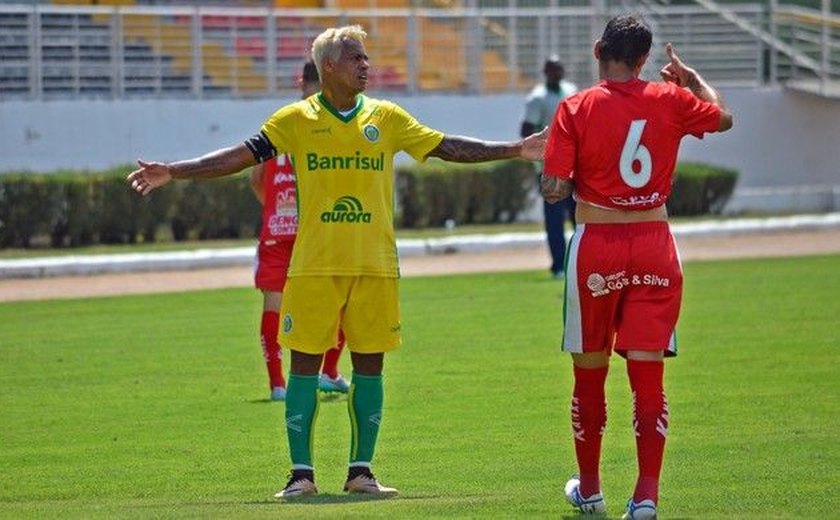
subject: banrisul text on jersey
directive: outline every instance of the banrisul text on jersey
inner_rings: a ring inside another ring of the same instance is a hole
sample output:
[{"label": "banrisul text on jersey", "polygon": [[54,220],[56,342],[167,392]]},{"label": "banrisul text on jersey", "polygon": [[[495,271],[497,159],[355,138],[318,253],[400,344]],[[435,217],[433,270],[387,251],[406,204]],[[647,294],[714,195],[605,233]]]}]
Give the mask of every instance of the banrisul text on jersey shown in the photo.
[{"label": "banrisul text on jersey", "polygon": [[378,154],[378,156],[365,156],[357,149],[353,155],[322,155],[312,152],[306,154],[307,166],[309,171],[326,170],[346,170],[351,169],[361,171],[383,171],[385,158],[383,153]]}]

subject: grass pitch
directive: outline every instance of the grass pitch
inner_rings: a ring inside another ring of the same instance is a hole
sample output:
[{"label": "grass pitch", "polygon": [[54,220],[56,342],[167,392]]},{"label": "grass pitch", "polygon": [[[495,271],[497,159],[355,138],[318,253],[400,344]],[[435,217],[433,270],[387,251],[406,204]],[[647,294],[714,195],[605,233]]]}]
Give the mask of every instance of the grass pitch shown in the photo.
[{"label": "grass pitch", "polygon": [[[288,468],[282,403],[270,403],[257,335],[261,299],[255,291],[244,289],[127,297],[0,304],[0,518],[183,518],[472,517],[495,518],[576,517],[562,499],[562,484],[575,469],[568,411],[571,383],[570,360],[559,352],[562,285],[537,272],[413,278],[402,280],[404,345],[386,358],[385,409],[375,468],[382,481],[403,491],[401,497],[384,502],[341,494],[349,445],[349,430],[345,398],[322,399],[316,434],[317,477],[321,495],[289,504],[270,499],[284,483]],[[840,443],[836,442],[840,406],[840,284],[838,255],[821,257],[687,264],[679,357],[666,363],[666,386],[673,419],[662,482],[660,514],[662,518],[830,518],[840,512]],[[603,485],[611,516],[618,517],[632,488],[635,468],[628,387],[623,362],[616,357],[608,380],[609,422],[604,444]]]}]

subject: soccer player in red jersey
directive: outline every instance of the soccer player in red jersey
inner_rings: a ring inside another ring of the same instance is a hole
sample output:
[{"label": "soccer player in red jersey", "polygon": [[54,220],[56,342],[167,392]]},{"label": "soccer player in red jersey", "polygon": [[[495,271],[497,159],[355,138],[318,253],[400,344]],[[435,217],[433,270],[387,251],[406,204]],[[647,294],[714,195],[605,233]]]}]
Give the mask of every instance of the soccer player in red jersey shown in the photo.
[{"label": "soccer player in red jersey", "polygon": [[[251,186],[257,198],[263,206],[262,224],[257,251],[255,271],[255,286],[263,292],[264,297],[260,333],[260,337],[269,377],[271,400],[284,401],[286,394],[286,384],[282,369],[282,352],[278,341],[279,323],[279,311],[298,226],[295,174],[292,162],[288,155],[282,154],[271,160],[255,165],[251,173]],[[340,331],[336,346],[324,354],[324,362],[319,380],[319,387],[322,391],[347,393],[350,385],[338,370],[338,360],[345,344],[344,334]],[[309,61],[304,64],[300,84],[302,100],[318,92],[321,86],[315,62]]]},{"label": "soccer player in red jersey", "polygon": [[602,434],[606,424],[605,382],[612,350],[625,357],[634,405],[633,415],[639,474],[624,519],[656,518],[660,474],[669,419],[668,407],[663,387],[664,356],[676,355],[675,328],[680,308],[683,280],[679,256],[667,220],[665,203],[670,194],[680,141],[684,136],[727,131],[734,121],[719,93],[708,84],[697,71],[682,62],[670,44],[665,46],[669,61],[660,72],[664,82],[645,82],[638,77],[649,55],[652,37],[649,27],[637,16],[621,15],[609,21],[601,38],[594,45],[594,55],[599,63],[600,83],[562,101],[555,115],[546,149],[542,194],[549,203],[559,201],[573,192],[577,203],[575,233],[569,245],[563,349],[573,355],[574,383],[571,411],[579,473],[566,484],[566,498],[583,513],[604,513],[605,505],[600,487],[599,466]]}]

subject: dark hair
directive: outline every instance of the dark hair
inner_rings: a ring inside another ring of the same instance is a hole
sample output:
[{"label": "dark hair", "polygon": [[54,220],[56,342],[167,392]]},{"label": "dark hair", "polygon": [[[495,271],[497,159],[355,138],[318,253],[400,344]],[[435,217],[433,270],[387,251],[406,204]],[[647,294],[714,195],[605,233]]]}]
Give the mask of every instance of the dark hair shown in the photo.
[{"label": "dark hair", "polygon": [[310,60],[305,63],[303,67],[302,76],[302,81],[310,83],[319,82],[319,76],[317,68],[314,62]]},{"label": "dark hair", "polygon": [[560,59],[558,55],[551,55],[545,60],[543,68],[544,71],[550,67],[554,67],[560,69],[561,75],[565,71],[564,66]]},{"label": "dark hair", "polygon": [[633,15],[621,15],[613,18],[608,22],[600,41],[600,62],[614,61],[622,62],[632,68],[636,66],[642,58],[650,51],[652,40],[652,33],[650,29],[640,16]]}]

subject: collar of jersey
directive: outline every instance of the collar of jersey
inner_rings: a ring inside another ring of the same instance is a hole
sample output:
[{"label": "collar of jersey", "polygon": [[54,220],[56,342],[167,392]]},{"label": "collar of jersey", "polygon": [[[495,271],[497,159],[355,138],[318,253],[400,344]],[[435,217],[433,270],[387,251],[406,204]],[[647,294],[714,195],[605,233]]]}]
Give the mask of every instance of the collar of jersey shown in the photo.
[{"label": "collar of jersey", "polygon": [[326,100],[321,91],[317,95],[319,101],[327,110],[329,112],[344,123],[351,121],[360,111],[363,105],[364,96],[360,95],[357,95],[357,103],[353,110],[345,116],[343,115]]}]

